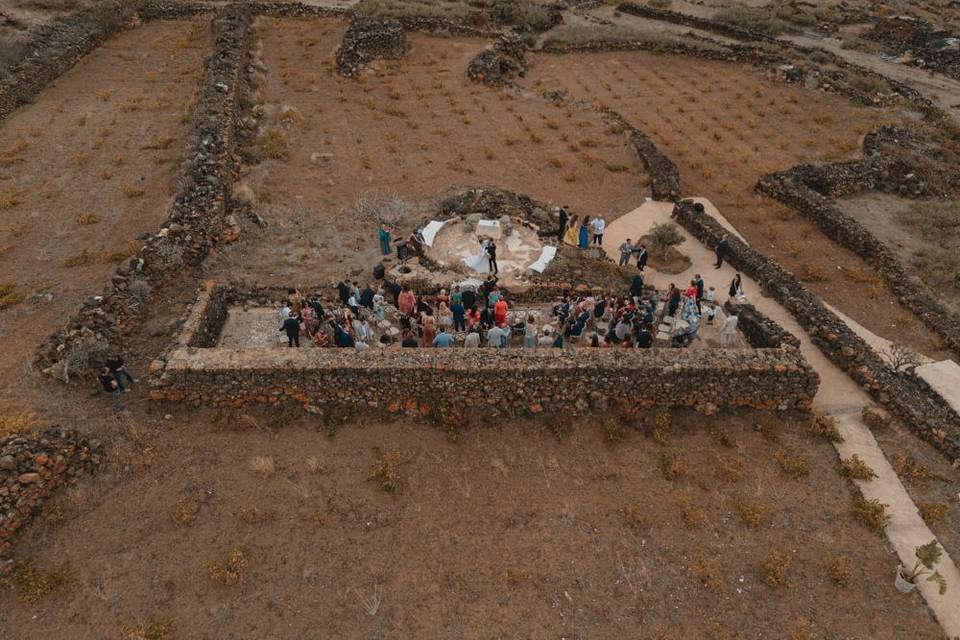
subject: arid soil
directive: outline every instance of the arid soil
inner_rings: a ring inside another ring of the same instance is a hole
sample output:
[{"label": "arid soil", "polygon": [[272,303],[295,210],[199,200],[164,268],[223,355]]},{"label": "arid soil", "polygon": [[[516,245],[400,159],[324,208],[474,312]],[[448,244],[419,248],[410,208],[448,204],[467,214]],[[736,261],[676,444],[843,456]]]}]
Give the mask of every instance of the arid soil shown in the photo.
[{"label": "arid soil", "polygon": [[26,397],[24,379],[35,347],[64,323],[85,297],[99,293],[117,265],[135,252],[137,233],[155,232],[165,217],[184,140],[207,41],[206,19],[187,22],[155,22],[124,32],[89,55],[31,103],[12,114],[0,128],[0,282],[13,291],[3,300],[8,307],[0,313],[0,335],[7,337],[0,361],[0,405],[4,413],[23,410]]},{"label": "arid soil", "polygon": [[[19,548],[45,570],[67,563],[69,579],[60,592],[28,606],[9,593],[0,594],[4,635],[10,639],[44,637],[99,638],[120,636],[121,630],[166,624],[171,637],[312,637],[320,628],[331,637],[764,637],[829,637],[862,638],[937,637],[938,630],[919,597],[898,595],[891,582],[896,561],[877,536],[850,517],[850,492],[835,471],[835,454],[828,442],[811,439],[800,425],[755,417],[703,419],[665,431],[664,446],[637,430],[606,431],[597,423],[576,423],[562,439],[540,424],[491,425],[462,431],[455,443],[439,428],[402,422],[350,423],[329,437],[321,422],[239,414],[168,420],[155,439],[143,435],[158,427],[149,419],[129,425],[134,436],[109,475],[59,498],[55,519],[31,526]],[[380,459],[394,460],[396,491],[386,493],[372,473]],[[775,461],[778,453],[809,464],[809,474],[791,480]],[[787,565],[784,586],[770,586],[764,564],[772,554],[784,554],[768,568]],[[849,572],[847,587],[835,586],[825,566],[841,557]],[[740,507],[762,511],[757,526],[745,524]],[[665,460],[678,453],[675,479],[665,479]],[[753,425],[768,424],[766,436]]]},{"label": "arid soil", "polygon": [[862,136],[879,124],[898,119],[894,112],[856,107],[839,97],[775,82],[742,65],[639,52],[616,52],[595,54],[537,55],[524,81],[526,85],[539,91],[568,89],[573,97],[593,99],[622,113],[633,124],[648,133],[679,166],[684,194],[710,198],[751,244],[796,273],[816,293],[879,335],[904,342],[917,350],[933,356],[940,354],[939,341],[886,289],[877,273],[859,257],[837,244],[815,226],[790,209],[755,193],[753,187],[760,175],[806,162],[833,161],[858,157]]},{"label": "arid soil", "polygon": [[[255,227],[220,260],[212,261],[211,272],[220,277],[243,277],[284,284],[310,283],[339,278],[355,268],[367,272],[377,257],[376,220],[355,210],[356,199],[395,195],[411,203],[431,201],[457,186],[496,186],[567,206],[589,215],[603,213],[608,221],[638,206],[648,194],[644,169],[622,134],[611,132],[595,113],[558,107],[535,96],[523,97],[468,82],[464,73],[471,58],[487,44],[482,40],[408,34],[412,49],[404,61],[386,63],[358,81],[340,79],[330,65],[345,26],[339,21],[260,20],[258,27],[267,74],[263,96],[269,118],[286,140],[288,159],[267,159],[246,178],[260,200],[259,211],[269,225],[264,231]],[[409,234],[412,218],[398,229]],[[418,216],[429,213],[429,202]]]}]

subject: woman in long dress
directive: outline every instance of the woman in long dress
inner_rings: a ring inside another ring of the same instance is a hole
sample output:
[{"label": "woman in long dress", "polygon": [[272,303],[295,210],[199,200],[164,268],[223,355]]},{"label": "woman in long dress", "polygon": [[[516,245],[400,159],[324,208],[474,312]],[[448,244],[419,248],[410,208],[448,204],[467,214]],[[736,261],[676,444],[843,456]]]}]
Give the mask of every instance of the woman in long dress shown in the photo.
[{"label": "woman in long dress", "polygon": [[587,216],[584,216],[579,227],[579,240],[578,244],[579,248],[584,249],[588,248],[589,244],[589,236],[588,223],[589,221]]},{"label": "woman in long dress", "polygon": [[573,215],[568,223],[568,225],[564,235],[564,243],[571,246],[577,246],[578,240],[579,226],[577,223],[577,215]]},{"label": "woman in long dress", "polygon": [[425,347],[433,345],[433,341],[436,335],[436,320],[434,316],[429,313],[423,313],[421,319],[422,342],[420,343]]}]

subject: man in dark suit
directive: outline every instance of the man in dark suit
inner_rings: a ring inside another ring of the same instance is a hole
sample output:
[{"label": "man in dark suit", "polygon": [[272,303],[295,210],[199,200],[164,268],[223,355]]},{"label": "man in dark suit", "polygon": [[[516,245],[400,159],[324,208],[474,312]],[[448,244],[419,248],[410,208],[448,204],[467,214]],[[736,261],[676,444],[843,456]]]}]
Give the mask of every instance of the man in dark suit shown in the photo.
[{"label": "man in dark suit", "polygon": [[568,217],[567,213],[563,207],[558,207],[559,217],[559,227],[557,235],[558,243],[562,243],[564,234],[565,233],[568,221]]},{"label": "man in dark suit", "polygon": [[728,237],[725,233],[716,245],[715,249],[716,259],[715,268],[719,270],[722,266],[724,258],[728,249]]},{"label": "man in dark suit", "polygon": [[644,244],[641,243],[637,252],[637,259],[636,266],[642,272],[647,262],[648,254]]},{"label": "man in dark suit", "polygon": [[696,304],[698,313],[702,314],[701,301],[704,295],[704,282],[700,274],[696,273],[694,279],[694,283],[696,287]]}]

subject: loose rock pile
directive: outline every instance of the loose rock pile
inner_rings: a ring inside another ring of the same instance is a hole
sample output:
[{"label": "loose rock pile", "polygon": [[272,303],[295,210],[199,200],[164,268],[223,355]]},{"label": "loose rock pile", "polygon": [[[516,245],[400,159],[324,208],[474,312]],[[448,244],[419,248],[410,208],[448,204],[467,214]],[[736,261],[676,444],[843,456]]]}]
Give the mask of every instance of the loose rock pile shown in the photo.
[{"label": "loose rock pile", "polygon": [[501,86],[510,83],[511,78],[518,76],[523,77],[525,70],[525,59],[527,47],[522,38],[514,33],[505,33],[497,38],[493,45],[480,52],[468,65],[467,75],[471,80],[493,86]]},{"label": "loose rock pile", "polygon": [[103,446],[97,440],[89,441],[74,431],[51,426],[36,437],[22,437],[16,436],[0,439],[0,559],[9,552],[14,534],[39,512],[45,499],[58,487],[88,473],[95,473],[104,462],[105,456]]},{"label": "loose rock pile", "polygon": [[398,59],[404,56],[408,48],[406,34],[400,21],[392,18],[372,17],[357,17],[352,20],[336,53],[336,60],[338,72],[345,77],[352,78],[356,77],[365,65],[376,59]]}]

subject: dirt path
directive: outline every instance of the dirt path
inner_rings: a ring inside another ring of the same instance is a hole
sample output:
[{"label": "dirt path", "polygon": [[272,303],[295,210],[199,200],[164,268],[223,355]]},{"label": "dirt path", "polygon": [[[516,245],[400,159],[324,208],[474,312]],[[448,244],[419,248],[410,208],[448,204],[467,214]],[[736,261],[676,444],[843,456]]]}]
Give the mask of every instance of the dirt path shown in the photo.
[{"label": "dirt path", "polygon": [[[760,285],[743,275],[743,289],[751,303],[762,312],[801,339],[801,351],[820,376],[820,385],[815,401],[816,409],[837,419],[845,442],[836,444],[837,453],[844,459],[856,454],[873,468],[878,477],[869,482],[857,482],[865,497],[888,505],[890,520],[886,532],[901,561],[912,566],[915,548],[936,538],[921,518],[915,505],[877,443],[869,428],[860,417],[861,409],[875,406],[867,394],[817,348],[793,316],[777,302],[760,294]],[[655,283],[660,289],[670,282],[687,282],[697,271],[704,277],[706,284],[716,286],[719,300],[726,300],[726,286],[736,273],[728,263],[719,270],[713,269],[714,253],[680,227],[686,240],[679,248],[692,260],[691,268],[682,274],[666,276],[647,268]],[[921,583],[919,589],[949,637],[960,635],[960,608],[956,607],[956,595],[960,590],[960,572],[946,551],[939,570],[948,581],[948,592],[942,597],[931,583]],[[607,250],[615,260],[616,247],[627,237],[639,237],[648,231],[653,224],[669,222],[673,204],[648,201],[644,205],[610,224],[605,235]],[[736,231],[709,201],[700,200],[708,211],[731,231]],[[865,338],[876,345],[878,338],[869,333]],[[895,567],[891,567],[890,578],[892,583]]]}]

